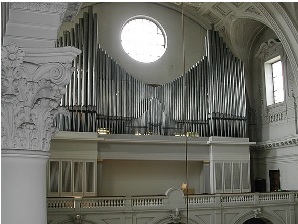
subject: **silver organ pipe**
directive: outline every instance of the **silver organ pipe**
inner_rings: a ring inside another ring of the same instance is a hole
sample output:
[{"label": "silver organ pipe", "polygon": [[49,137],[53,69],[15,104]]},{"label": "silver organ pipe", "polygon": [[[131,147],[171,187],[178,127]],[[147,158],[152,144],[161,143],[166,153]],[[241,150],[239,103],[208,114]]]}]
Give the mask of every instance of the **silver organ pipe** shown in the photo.
[{"label": "silver organ pipe", "polygon": [[64,32],[62,37],[58,38],[56,47],[73,46],[83,51],[73,62],[74,71],[65,95],[61,100],[61,105],[69,110],[70,116],[59,115],[54,123],[62,130],[95,132],[98,128],[106,129],[115,134],[139,134],[180,135],[188,133],[192,136],[205,136],[247,137],[246,126],[247,121],[246,112],[246,95],[243,63],[230,52],[217,31],[208,30],[205,41],[206,55],[184,74],[172,81],[163,85],[152,85],[141,82],[128,73],[104,50],[98,45],[97,22],[97,14],[92,12],[92,6],[88,10],[70,32]]}]

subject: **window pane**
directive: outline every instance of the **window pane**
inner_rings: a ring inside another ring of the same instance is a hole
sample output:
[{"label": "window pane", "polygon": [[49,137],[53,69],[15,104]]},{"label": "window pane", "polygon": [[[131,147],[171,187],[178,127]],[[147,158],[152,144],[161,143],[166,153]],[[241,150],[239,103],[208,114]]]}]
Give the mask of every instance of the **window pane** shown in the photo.
[{"label": "window pane", "polygon": [[284,89],[283,80],[282,69],[282,65],[281,61],[276,61],[278,62],[272,63],[272,71],[273,85],[273,89],[274,103],[284,102]]},{"label": "window pane", "polygon": [[166,36],[164,31],[162,27],[156,22],[153,19],[141,16],[134,18],[126,23],[123,28],[121,34],[121,41],[124,51],[131,57],[136,60],[140,62],[149,63],[157,60],[165,53],[166,47]]}]

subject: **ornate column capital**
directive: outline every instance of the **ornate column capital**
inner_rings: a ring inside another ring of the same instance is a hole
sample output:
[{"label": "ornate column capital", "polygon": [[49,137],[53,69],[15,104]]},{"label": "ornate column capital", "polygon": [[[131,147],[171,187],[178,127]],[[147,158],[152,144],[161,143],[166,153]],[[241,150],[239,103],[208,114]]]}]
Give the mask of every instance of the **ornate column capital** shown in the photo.
[{"label": "ornate column capital", "polygon": [[15,43],[10,43],[2,47],[1,62],[2,66],[1,73],[1,132],[2,150],[33,150],[48,151],[50,140],[57,130],[53,126],[53,120],[58,113],[64,113],[63,109],[59,107],[61,97],[65,92],[65,87],[69,82],[72,69],[72,61],[81,51],[73,47],[57,48],[18,48]]}]

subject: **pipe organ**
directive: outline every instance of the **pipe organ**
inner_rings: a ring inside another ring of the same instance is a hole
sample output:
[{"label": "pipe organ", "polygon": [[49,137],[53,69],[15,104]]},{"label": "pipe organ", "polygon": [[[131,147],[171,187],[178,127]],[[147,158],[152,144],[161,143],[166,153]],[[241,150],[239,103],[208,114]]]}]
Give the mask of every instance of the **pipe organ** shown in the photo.
[{"label": "pipe organ", "polygon": [[162,85],[149,85],[140,81],[129,74],[105,51],[99,47],[97,33],[97,14],[93,13],[91,6],[71,31],[65,31],[63,37],[58,38],[57,47],[68,46],[73,46],[83,51],[73,62],[74,71],[64,97],[61,101],[61,105],[69,110],[69,116],[59,115],[55,121],[60,130],[92,132],[103,129],[115,134],[146,134],[169,135],[211,136],[246,137],[246,107],[244,69],[243,63],[229,51],[218,32],[213,29],[207,31],[206,42],[206,56],[194,65],[184,74],[169,83]]}]

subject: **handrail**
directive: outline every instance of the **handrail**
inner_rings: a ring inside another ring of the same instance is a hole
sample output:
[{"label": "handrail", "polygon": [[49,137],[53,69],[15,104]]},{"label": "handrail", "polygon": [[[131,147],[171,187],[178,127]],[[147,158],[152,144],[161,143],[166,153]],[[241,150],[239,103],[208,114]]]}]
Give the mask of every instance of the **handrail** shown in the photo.
[{"label": "handrail", "polygon": [[[66,209],[101,209],[110,208],[108,209],[116,208],[131,208],[160,207],[164,207],[169,204],[169,198],[166,196],[160,195],[162,196],[149,196],[127,197],[105,197],[83,198],[47,198],[47,206],[49,210]],[[192,206],[208,207],[213,206],[237,206],[251,204],[261,204],[276,203],[287,202],[285,203],[293,202],[298,200],[298,192],[290,191],[292,192],[281,192],[259,193],[231,194],[198,195],[188,195],[188,197],[184,197],[184,203],[187,203]]]}]

